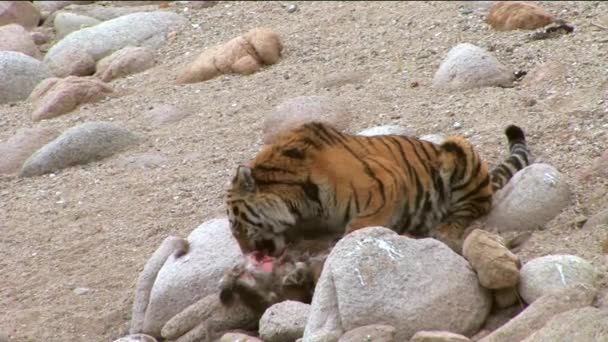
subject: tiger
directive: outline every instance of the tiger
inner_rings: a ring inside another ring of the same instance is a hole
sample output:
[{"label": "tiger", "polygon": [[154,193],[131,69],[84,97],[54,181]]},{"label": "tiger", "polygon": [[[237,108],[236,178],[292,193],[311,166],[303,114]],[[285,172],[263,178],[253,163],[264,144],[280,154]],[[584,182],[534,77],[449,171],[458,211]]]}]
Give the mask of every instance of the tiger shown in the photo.
[{"label": "tiger", "polygon": [[505,130],[510,152],[509,157],[490,171],[486,163],[468,140],[460,136],[453,136],[438,144],[413,137],[397,135],[364,136],[345,133],[324,122],[310,122],[278,134],[274,141],[264,146],[248,165],[239,165],[227,193],[227,212],[232,233],[244,253],[256,252],[275,257],[280,256],[288,247],[301,239],[336,240],[358,229],[371,226],[381,226],[415,238],[430,237],[438,239],[460,254],[465,229],[471,222],[486,215],[491,210],[493,194],[504,186],[516,172],[529,165],[531,156],[523,130],[516,125],[509,125]]}]

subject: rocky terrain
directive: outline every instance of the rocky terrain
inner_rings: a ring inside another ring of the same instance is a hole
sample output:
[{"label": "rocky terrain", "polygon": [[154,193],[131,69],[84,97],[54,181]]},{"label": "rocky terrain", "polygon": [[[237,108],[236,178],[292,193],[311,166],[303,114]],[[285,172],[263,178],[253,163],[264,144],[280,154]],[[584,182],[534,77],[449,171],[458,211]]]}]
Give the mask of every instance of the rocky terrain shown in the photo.
[{"label": "rocky terrain", "polygon": [[[572,33],[543,36],[530,31],[497,31],[485,22],[491,2],[290,2],[98,1],[56,11],[47,8],[16,21],[0,9],[0,33],[16,40],[0,39],[0,271],[0,341],[111,341],[128,334],[136,281],[147,260],[167,236],[187,237],[201,223],[225,215],[224,192],[238,165],[247,162],[259,149],[272,126],[268,123],[290,110],[297,116],[299,106],[288,104],[298,97],[321,96],[307,100],[347,131],[354,133],[380,125],[401,125],[414,135],[462,134],[468,137],[492,165],[502,160],[508,151],[503,130],[511,122],[524,128],[536,162],[553,165],[568,188],[567,202],[557,215],[537,230],[517,253],[523,264],[536,257],[567,253],[586,259],[602,276],[598,279],[599,303],[606,307],[608,235],[608,134],[608,5],[602,2],[542,2],[543,9],[575,27]],[[206,82],[178,83],[180,76],[202,52],[247,34],[258,27],[272,30],[282,39],[281,59],[239,74],[234,62]],[[498,85],[455,90],[438,85],[437,71],[460,43],[469,43],[497,59],[504,77],[493,79]],[[550,296],[529,290],[527,294],[535,310],[554,305]],[[90,18],[76,26],[56,26],[60,11]],[[133,25],[129,35],[116,35],[115,18],[134,14],[120,25]],[[603,315],[592,310],[586,290],[579,290],[584,315]],[[146,45],[146,49],[118,53],[114,60],[100,62],[126,45]],[[51,104],[67,89],[73,89],[72,103]],[[61,47],[76,36],[82,36],[78,50]],[[99,79],[75,79],[66,75],[91,75],[97,66]],[[534,335],[540,340],[551,340],[548,332],[539,329]],[[99,72],[100,64],[115,66],[111,71]],[[59,159],[76,166],[58,168]],[[158,13],[153,20],[138,13]],[[512,333],[517,324],[500,328]],[[114,40],[87,39],[107,35]],[[6,27],[15,22],[24,27]],[[102,34],[88,36],[93,29]]]}]

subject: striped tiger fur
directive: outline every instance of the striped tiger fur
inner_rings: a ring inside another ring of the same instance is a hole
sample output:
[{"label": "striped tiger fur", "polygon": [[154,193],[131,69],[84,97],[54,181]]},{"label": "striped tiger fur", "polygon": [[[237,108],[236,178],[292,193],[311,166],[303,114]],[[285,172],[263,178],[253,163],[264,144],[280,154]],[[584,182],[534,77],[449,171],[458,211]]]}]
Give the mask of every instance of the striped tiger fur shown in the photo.
[{"label": "striped tiger fur", "polygon": [[413,237],[434,237],[444,242],[459,253],[465,228],[474,220],[487,214],[491,208],[493,193],[504,186],[514,173],[528,165],[530,156],[523,131],[513,124],[506,129],[510,153],[507,159],[490,172],[486,164],[468,141],[461,137],[450,137],[440,145],[410,137],[393,135],[367,137],[343,133],[324,123],[312,122],[282,133],[272,144],[264,146],[248,166],[239,166],[227,195],[227,208],[233,234],[245,253],[256,251],[275,256],[281,255],[289,245],[301,239],[336,239],[357,229],[370,226],[383,226]]}]

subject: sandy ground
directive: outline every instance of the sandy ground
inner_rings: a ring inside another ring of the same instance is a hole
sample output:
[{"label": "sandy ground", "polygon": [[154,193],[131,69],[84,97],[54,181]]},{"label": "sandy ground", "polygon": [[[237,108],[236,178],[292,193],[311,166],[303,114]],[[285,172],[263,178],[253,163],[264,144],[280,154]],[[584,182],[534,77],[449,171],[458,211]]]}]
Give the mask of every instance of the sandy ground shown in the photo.
[{"label": "sandy ground", "polygon": [[[608,180],[598,177],[582,182],[578,176],[608,145],[608,55],[608,32],[590,23],[608,24],[608,2],[543,2],[543,7],[577,26],[574,34],[547,40],[527,41],[529,32],[494,32],[482,20],[483,3],[439,2],[383,2],[379,3],[297,2],[298,10],[289,14],[282,2],[221,2],[213,8],[184,10],[184,3],[168,8],[186,15],[193,24],[158,51],[158,65],[143,73],[111,83],[124,95],[99,103],[86,105],[73,113],[36,124],[30,120],[31,104],[0,105],[0,141],[4,141],[20,128],[42,126],[64,130],[82,122],[99,120],[119,122],[142,138],[140,145],[106,160],[35,178],[0,177],[0,341],[109,341],[127,332],[135,280],[154,249],[168,235],[185,236],[202,222],[224,213],[224,189],[237,165],[250,159],[261,146],[262,119],[281,101],[300,95],[326,95],[343,101],[352,114],[351,132],[381,124],[402,124],[419,133],[465,133],[492,164],[506,156],[506,142],[502,130],[512,122],[524,127],[536,159],[552,164],[567,176],[573,192],[571,205],[542,231],[535,234],[521,253],[524,259],[554,253],[573,253],[587,258],[606,272],[600,243],[607,235],[605,227],[581,231],[579,222],[607,205]],[[532,87],[489,88],[449,94],[430,89],[431,79],[449,48],[466,41],[490,50],[513,70],[529,70],[544,61],[558,60],[566,66],[565,80]],[[204,49],[260,26],[271,28],[283,37],[285,48],[281,62],[251,76],[224,76],[202,83],[178,86],[172,82],[183,67]],[[144,114],[150,108],[160,104],[179,104],[190,109],[193,114],[179,122],[153,129]],[[333,74],[348,72],[366,75],[366,80],[325,89],[316,85]],[[144,153],[164,160],[146,168],[124,161]],[[86,294],[75,294],[76,287],[90,289]],[[415,80],[420,86],[409,87]],[[455,130],[456,121],[463,127]]]}]

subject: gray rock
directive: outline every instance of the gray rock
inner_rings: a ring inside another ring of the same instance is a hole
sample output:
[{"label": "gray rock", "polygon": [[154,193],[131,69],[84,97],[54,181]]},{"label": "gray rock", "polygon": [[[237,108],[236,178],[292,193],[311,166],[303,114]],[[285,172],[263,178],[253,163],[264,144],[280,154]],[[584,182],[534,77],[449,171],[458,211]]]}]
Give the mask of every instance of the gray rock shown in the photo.
[{"label": "gray rock", "polygon": [[127,15],[90,27],[73,32],[57,43],[49,50],[44,59],[44,63],[52,70],[67,68],[72,61],[68,58],[76,50],[89,55],[96,61],[110,54],[127,46],[145,46],[153,48],[159,47],[165,40],[166,35],[169,31],[178,30],[187,22],[185,18],[174,12],[157,12],[135,13]]},{"label": "gray rock", "polygon": [[[101,21],[106,21],[130,14],[137,13],[157,11],[159,9],[158,5],[128,6],[123,7],[115,6],[106,6],[94,4],[87,5],[72,4],[62,8],[62,11],[85,16],[97,19]],[[50,15],[47,20],[52,22],[54,15]],[[53,13],[58,14],[59,12]]]},{"label": "gray rock", "polygon": [[608,310],[603,310],[592,307],[586,307],[565,312],[555,316],[539,330],[521,342],[544,342],[567,341],[578,341],[583,342],[587,341],[591,342],[598,341],[608,341]]},{"label": "gray rock", "polygon": [[95,1],[33,1],[33,5],[43,14],[43,17],[48,17],[48,15],[65,7],[70,5],[77,4],[89,4]]},{"label": "gray rock", "polygon": [[350,122],[351,116],[343,103],[335,99],[324,96],[301,96],[286,100],[277,106],[270,114],[265,117],[263,125],[263,134],[265,143],[271,142],[276,136],[280,132],[287,129],[294,128],[307,122],[316,121],[328,123],[341,130],[347,129]]},{"label": "gray rock", "polygon": [[129,46],[115,52],[99,61],[96,68],[96,76],[100,78],[103,82],[108,82],[114,79],[141,72],[153,67],[155,64],[154,52],[150,48],[144,47],[133,47]]},{"label": "gray rock", "polygon": [[237,333],[231,332],[232,333],[227,333],[222,336],[218,342],[265,342],[261,340],[261,339],[241,333]]},{"label": "gray rock", "polygon": [[384,125],[382,126],[378,126],[369,128],[362,131],[357,134],[360,135],[367,136],[390,135],[396,135],[411,136],[409,137],[415,136],[415,132],[413,129],[398,125]]},{"label": "gray rock", "polygon": [[367,342],[371,341],[376,342],[396,342],[395,338],[396,330],[393,326],[387,325],[373,324],[375,325],[369,325],[356,328],[347,332],[341,336],[338,342]]},{"label": "gray rock", "polygon": [[0,51],[15,51],[20,52],[40,60],[41,55],[39,50],[30,34],[21,26],[17,24],[8,24],[10,25],[0,26]]},{"label": "gray rock", "polygon": [[565,177],[552,166],[547,164],[538,163],[531,165],[516,173],[506,186],[495,194],[494,201],[494,207],[488,216],[487,221],[488,226],[495,227],[500,231],[530,231],[542,228],[568,205],[570,201],[570,189]]},{"label": "gray rock", "polygon": [[432,83],[434,88],[449,90],[465,90],[467,89],[494,86],[505,87],[512,87],[514,79],[514,73],[502,64],[493,56],[484,50],[474,45],[467,43],[462,43],[452,48],[447,55],[436,72]]},{"label": "gray rock", "polygon": [[82,287],[78,287],[73,290],[74,294],[79,295],[84,295],[90,293],[92,290],[90,288]]},{"label": "gray rock", "polygon": [[266,310],[260,320],[259,325],[259,334],[263,341],[268,342],[292,342],[303,336],[304,330],[310,309],[310,305],[295,301],[285,301],[275,304]]},{"label": "gray rock", "polygon": [[20,52],[10,51],[0,51],[0,78],[3,82],[0,82],[0,104],[4,103],[20,101],[26,99],[38,83],[51,75],[46,66],[36,59]]},{"label": "gray rock", "polygon": [[558,290],[552,293],[545,295],[534,302],[523,311],[505,324],[480,340],[478,342],[520,342],[545,325],[554,315],[571,310],[588,306],[592,303],[597,293],[595,289],[580,284]]},{"label": "gray rock", "polygon": [[442,143],[446,140],[446,137],[444,135],[440,134],[429,134],[421,136],[420,135],[419,139],[431,142],[438,145]]},{"label": "gray rock", "polygon": [[112,342],[157,342],[157,341],[154,337],[144,334],[134,334],[123,337],[122,337]]},{"label": "gray rock", "polygon": [[0,174],[8,174],[17,173],[21,168],[24,162],[37,150],[58,136],[59,132],[51,128],[37,127],[35,128],[24,128],[19,130],[6,141],[0,144],[0,154],[2,157],[0,160]]},{"label": "gray rock", "polygon": [[41,17],[39,11],[28,1],[0,1],[0,26],[15,23],[20,25],[28,29],[38,26]]},{"label": "gray rock", "polygon": [[[397,234],[393,231],[380,227],[370,227],[353,232],[339,241],[326,261],[323,272],[317,284],[311,306],[311,311],[304,334],[304,341],[338,338],[345,332],[361,326],[373,324],[388,324],[396,327],[396,341],[405,341],[421,330],[444,330],[467,335],[474,332],[481,326],[489,311],[491,303],[489,292],[481,287],[468,262],[444,244],[434,239],[411,239]],[[450,305],[446,305],[446,298],[450,298]]]},{"label": "gray rock", "polygon": [[571,255],[548,255],[533,259],[526,263],[521,269],[520,276],[519,293],[526,303],[531,303],[547,293],[569,286],[577,284],[583,284],[593,288],[597,286],[599,273],[591,263],[577,256]]},{"label": "gray rock", "polygon": [[71,128],[67,130],[54,140],[41,148],[28,158],[21,171],[20,176],[25,177],[37,176],[66,168],[74,165],[83,164],[110,156],[121,151],[136,142],[136,137],[126,129],[116,124],[105,122],[87,122]]},{"label": "gray rock", "polygon": [[89,17],[68,12],[61,11],[55,15],[54,20],[54,26],[58,40],[64,37],[70,33],[84,28],[93,26],[99,24],[101,21],[97,19]]},{"label": "gray rock", "polygon": [[471,340],[464,336],[445,331],[418,331],[412,338],[409,342],[468,342]]},{"label": "gray rock", "polygon": [[242,254],[240,249],[230,230],[228,220],[223,218],[207,221],[191,232],[187,239],[189,243],[189,250],[187,254],[177,257],[173,255],[169,257],[160,270],[153,285],[147,310],[145,316],[143,331],[154,336],[160,336],[160,332],[165,323],[183,310],[203,297],[214,294],[219,292],[218,283],[225,271],[238,263]]}]

